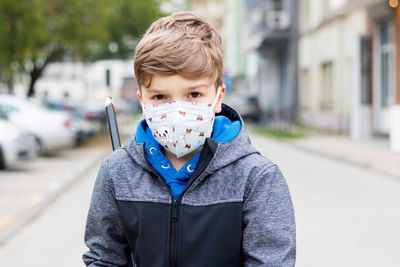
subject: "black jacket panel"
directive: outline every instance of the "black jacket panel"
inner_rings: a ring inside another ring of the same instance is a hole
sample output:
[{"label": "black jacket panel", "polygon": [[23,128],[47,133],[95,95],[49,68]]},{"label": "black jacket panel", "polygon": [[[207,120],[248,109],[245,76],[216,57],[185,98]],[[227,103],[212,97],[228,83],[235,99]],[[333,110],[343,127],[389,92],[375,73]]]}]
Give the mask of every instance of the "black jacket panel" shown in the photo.
[{"label": "black jacket panel", "polygon": [[[124,229],[129,245],[134,252],[133,258],[137,267],[164,267],[170,265],[170,257],[176,257],[180,267],[218,267],[227,266],[231,267],[240,266],[241,252],[242,203],[224,203],[206,206],[178,205],[178,218],[175,225],[171,225],[171,204],[125,201],[117,201],[120,211]],[[175,241],[176,255],[171,255],[170,239],[169,232],[170,227],[176,227],[176,237]]]},{"label": "black jacket panel", "polygon": [[118,201],[118,205],[120,210],[123,226],[131,251],[134,251],[133,258],[137,267],[161,267],[170,266],[168,261],[169,241],[168,230],[170,217],[171,205],[160,203],[152,203],[128,201]]},{"label": "black jacket panel", "polygon": [[242,215],[242,203],[223,203],[214,205],[198,207],[186,205],[182,205],[180,211],[178,225],[180,230],[178,233],[180,242],[178,246],[180,267],[223,267],[221,266],[237,267],[241,266],[241,249]]}]

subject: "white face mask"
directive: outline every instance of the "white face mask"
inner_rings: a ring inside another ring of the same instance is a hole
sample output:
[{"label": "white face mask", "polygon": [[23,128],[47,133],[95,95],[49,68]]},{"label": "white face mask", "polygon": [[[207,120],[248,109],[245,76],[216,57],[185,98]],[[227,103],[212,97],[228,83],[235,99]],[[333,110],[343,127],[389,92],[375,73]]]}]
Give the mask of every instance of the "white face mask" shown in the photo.
[{"label": "white face mask", "polygon": [[142,107],[146,115],[146,121],[153,134],[154,137],[159,144],[179,158],[195,150],[204,144],[206,138],[211,136],[215,114],[214,110],[221,88],[218,89],[216,98],[212,104],[206,103],[195,103],[183,101],[176,101],[158,105],[146,104]]}]

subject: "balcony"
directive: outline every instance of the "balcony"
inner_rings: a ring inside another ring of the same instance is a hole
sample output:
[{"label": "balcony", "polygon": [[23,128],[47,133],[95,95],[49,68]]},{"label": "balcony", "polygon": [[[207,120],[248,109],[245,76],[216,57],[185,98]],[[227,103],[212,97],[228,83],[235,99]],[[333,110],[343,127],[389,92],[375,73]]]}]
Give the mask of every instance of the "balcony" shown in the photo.
[{"label": "balcony", "polygon": [[258,48],[265,45],[270,46],[278,46],[283,44],[289,42],[292,34],[292,28],[293,24],[296,19],[292,17],[294,12],[293,8],[295,8],[292,2],[273,0],[255,0],[253,1],[246,2],[247,16],[249,18],[245,26],[248,36],[245,47],[249,47],[253,49]]},{"label": "balcony", "polygon": [[263,14],[262,25],[261,30],[262,28],[263,45],[278,45],[283,43],[281,42],[288,42],[290,37],[291,20],[290,11],[286,9],[287,10],[266,10]]},{"label": "balcony", "polygon": [[263,22],[266,30],[271,31],[285,31],[289,29],[290,27],[291,21],[290,14],[288,10],[267,10],[264,14],[263,18]]}]

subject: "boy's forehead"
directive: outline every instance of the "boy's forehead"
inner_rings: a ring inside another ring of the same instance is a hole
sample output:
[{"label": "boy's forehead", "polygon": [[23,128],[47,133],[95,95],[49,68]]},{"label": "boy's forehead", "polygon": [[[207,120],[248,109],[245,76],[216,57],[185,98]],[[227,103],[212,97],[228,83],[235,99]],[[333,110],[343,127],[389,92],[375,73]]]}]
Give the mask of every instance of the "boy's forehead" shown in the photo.
[{"label": "boy's forehead", "polygon": [[188,89],[204,87],[210,87],[214,85],[213,81],[209,77],[205,77],[196,79],[189,79],[184,77],[180,75],[159,75],[157,74],[152,76],[150,85],[147,87],[142,87],[146,90],[165,90],[173,88],[176,89]]}]

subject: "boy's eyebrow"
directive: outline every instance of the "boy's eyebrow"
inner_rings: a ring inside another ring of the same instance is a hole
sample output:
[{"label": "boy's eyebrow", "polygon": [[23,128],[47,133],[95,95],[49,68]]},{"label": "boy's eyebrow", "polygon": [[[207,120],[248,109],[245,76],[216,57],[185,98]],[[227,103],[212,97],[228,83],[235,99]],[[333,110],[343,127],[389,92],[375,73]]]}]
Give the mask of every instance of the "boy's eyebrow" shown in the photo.
[{"label": "boy's eyebrow", "polygon": [[145,90],[149,93],[159,93],[163,91],[162,89],[158,89],[156,88],[150,89],[146,88]]},{"label": "boy's eyebrow", "polygon": [[186,88],[186,89],[191,90],[202,88],[210,86],[207,84],[199,84],[197,85],[191,86]]},{"label": "boy's eyebrow", "polygon": [[[207,87],[210,85],[205,83],[204,84],[200,84],[184,88],[188,90],[193,90],[202,88]],[[149,93],[161,93],[165,90],[158,88],[151,88],[153,89],[146,88],[146,91]]]},{"label": "boy's eyebrow", "polygon": [[160,88],[153,88],[151,89],[147,88],[144,90],[150,94],[163,94],[165,90],[164,90]]}]

